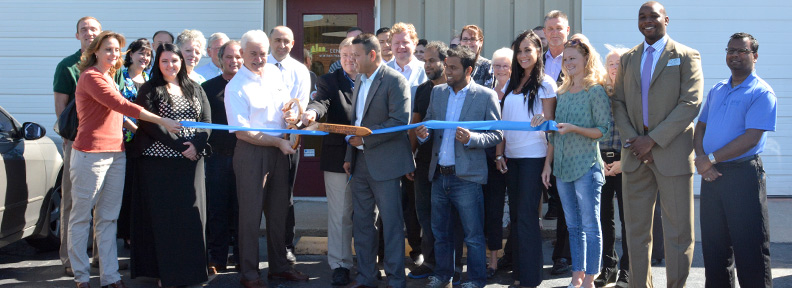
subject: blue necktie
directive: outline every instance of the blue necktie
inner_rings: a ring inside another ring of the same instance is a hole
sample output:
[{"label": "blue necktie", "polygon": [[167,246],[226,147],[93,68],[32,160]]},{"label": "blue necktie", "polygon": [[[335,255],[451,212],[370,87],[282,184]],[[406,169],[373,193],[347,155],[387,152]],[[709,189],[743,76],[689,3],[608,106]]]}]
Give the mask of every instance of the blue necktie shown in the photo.
[{"label": "blue necktie", "polygon": [[656,50],[650,46],[646,51],[647,55],[644,62],[641,75],[641,87],[642,105],[643,123],[645,127],[649,127],[649,113],[648,102],[650,84],[652,76],[653,52]]}]

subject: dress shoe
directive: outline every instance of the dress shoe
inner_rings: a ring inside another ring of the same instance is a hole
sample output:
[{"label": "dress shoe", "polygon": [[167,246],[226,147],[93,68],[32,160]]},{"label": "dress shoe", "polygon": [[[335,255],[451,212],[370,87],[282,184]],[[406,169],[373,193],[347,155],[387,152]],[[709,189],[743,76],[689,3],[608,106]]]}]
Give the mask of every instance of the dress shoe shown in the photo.
[{"label": "dress shoe", "polygon": [[375,286],[369,286],[357,283],[358,282],[353,282],[346,288],[378,288]]},{"label": "dress shoe", "polygon": [[595,287],[604,287],[613,283],[615,283],[618,277],[618,270],[614,267],[604,267],[599,275],[594,281]]},{"label": "dress shoe", "polygon": [[655,258],[651,259],[651,266],[658,266],[662,264],[663,263],[663,259],[658,259]]},{"label": "dress shoe", "polygon": [[423,254],[415,252],[417,253],[410,252],[410,257],[413,262],[413,264],[417,266],[421,266],[423,264],[424,260]]},{"label": "dress shoe", "polygon": [[350,270],[346,268],[342,267],[340,267],[333,270],[332,279],[331,285],[337,286],[341,286],[348,285],[350,282]]},{"label": "dress shoe", "polygon": [[501,270],[507,271],[511,271],[513,266],[512,259],[508,254],[500,258],[497,262],[498,268]]},{"label": "dress shoe", "polygon": [[624,270],[620,270],[619,272],[619,276],[617,281],[615,287],[620,288],[625,288],[629,287],[629,275],[628,271]]},{"label": "dress shoe", "polygon": [[571,271],[571,267],[568,262],[567,259],[563,258],[558,258],[560,259],[555,260],[553,266],[551,270],[551,275],[558,275],[566,273],[570,271]]},{"label": "dress shoe", "polygon": [[434,274],[433,269],[432,269],[425,265],[421,265],[414,269],[412,269],[408,275],[409,278],[414,279],[423,279],[430,276]]},{"label": "dress shoe", "polygon": [[306,275],[295,269],[291,269],[286,271],[278,273],[268,273],[268,279],[280,280],[295,281],[308,281],[309,279],[310,278]]},{"label": "dress shoe", "polygon": [[555,206],[551,206],[553,207],[548,207],[548,211],[546,213],[544,217],[544,219],[549,220],[555,220],[558,218],[559,212],[560,209],[557,207]]},{"label": "dress shoe", "polygon": [[491,268],[487,268],[486,273],[486,275],[487,279],[491,279],[496,275],[497,271],[496,269]]},{"label": "dress shoe", "polygon": [[462,272],[455,271],[453,275],[452,285],[460,285],[462,280],[461,273]]},{"label": "dress shoe", "polygon": [[105,286],[102,286],[102,288],[126,288],[126,287],[122,280],[120,280],[116,282]]},{"label": "dress shoe", "polygon": [[290,265],[296,265],[297,261],[296,257],[294,254],[292,249],[288,249],[287,247],[286,251],[287,249],[286,257]]},{"label": "dress shoe", "polygon": [[267,288],[267,285],[265,285],[262,279],[257,279],[253,280],[240,280],[241,285],[245,288]]},{"label": "dress shoe", "polygon": [[66,275],[70,277],[74,277],[74,275],[73,271],[71,267],[65,267],[64,271]]},{"label": "dress shoe", "polygon": [[90,288],[90,284],[87,282],[79,282],[81,283],[76,283],[76,287],[79,288]]}]

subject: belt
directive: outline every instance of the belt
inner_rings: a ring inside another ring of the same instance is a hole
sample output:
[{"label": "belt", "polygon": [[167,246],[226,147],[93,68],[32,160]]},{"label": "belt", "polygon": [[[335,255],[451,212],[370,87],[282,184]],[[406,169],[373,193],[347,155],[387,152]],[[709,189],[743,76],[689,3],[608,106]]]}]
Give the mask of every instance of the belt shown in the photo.
[{"label": "belt", "polygon": [[443,166],[438,164],[437,166],[440,173],[440,174],[445,175],[455,175],[455,167],[454,165],[450,166]]},{"label": "belt", "polygon": [[726,162],[720,162],[714,165],[719,166],[731,166],[751,161],[760,159],[759,154],[754,154],[756,155],[751,155],[741,158]]}]

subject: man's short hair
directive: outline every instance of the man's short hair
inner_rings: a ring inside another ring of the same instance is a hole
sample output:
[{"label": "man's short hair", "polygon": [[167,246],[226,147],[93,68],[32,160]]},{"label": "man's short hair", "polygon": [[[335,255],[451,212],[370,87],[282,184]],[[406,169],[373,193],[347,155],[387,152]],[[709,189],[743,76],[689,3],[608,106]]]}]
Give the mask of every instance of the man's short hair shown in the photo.
[{"label": "man's short hair", "polygon": [[441,61],[443,61],[447,58],[448,54],[448,49],[449,49],[446,45],[446,44],[440,41],[433,41],[426,44],[425,49],[433,49],[437,52],[439,57]]},{"label": "man's short hair", "polygon": [[343,49],[344,48],[352,45],[353,39],[356,37],[348,37],[343,40],[342,41],[339,45],[339,50]]},{"label": "man's short hair", "polygon": [[245,49],[248,43],[255,43],[263,45],[265,51],[269,51],[269,46],[270,46],[268,37],[267,37],[266,33],[261,30],[251,30],[245,33],[244,33],[240,41],[240,45],[242,49]]},{"label": "man's short hair", "polygon": [[544,20],[545,22],[550,19],[557,18],[562,19],[568,23],[569,22],[568,19],[567,15],[563,12],[559,10],[552,10],[545,15]]},{"label": "man's short hair", "polygon": [[392,26],[390,30],[391,34],[391,38],[392,38],[394,34],[405,32],[409,35],[413,42],[413,43],[417,43],[418,42],[418,38],[416,30],[413,24],[408,23],[398,22]]},{"label": "man's short hair", "polygon": [[448,58],[453,57],[457,57],[461,59],[462,67],[465,71],[469,67],[474,67],[476,63],[476,54],[468,48],[459,44],[458,46],[448,49]]},{"label": "man's short hair", "polygon": [[303,51],[303,56],[304,60],[305,58],[313,60],[312,59],[312,54],[309,49],[304,48]]},{"label": "man's short hair", "polygon": [[383,28],[379,28],[376,32],[375,35],[379,36],[381,34],[385,33],[389,33],[391,32],[390,27],[381,27]]},{"label": "man's short hair", "polygon": [[426,46],[428,44],[428,40],[426,39],[421,39],[417,42],[416,46]]},{"label": "man's short hair", "polygon": [[229,46],[234,45],[241,46],[240,42],[235,40],[229,40],[220,47],[218,53],[218,58],[221,59],[220,64],[221,62],[220,68],[222,68],[222,58],[224,57],[226,48]]},{"label": "man's short hair", "polygon": [[206,39],[201,31],[194,29],[185,29],[180,33],[176,39],[175,43],[181,50],[181,45],[186,42],[191,41],[196,41],[201,45],[200,49],[202,53],[206,50]]},{"label": "man's short hair", "polygon": [[88,20],[90,19],[95,21],[98,23],[101,31],[101,24],[98,19],[94,18],[96,17],[89,16],[85,16],[81,18],[80,18],[77,23],[76,26],[76,32],[79,33],[79,26],[83,21]]},{"label": "man's short hair", "polygon": [[379,42],[375,35],[368,33],[364,33],[357,36],[352,40],[352,44],[362,44],[364,48],[365,53],[368,54],[372,51],[376,52],[376,56],[381,59],[381,50]]},{"label": "man's short hair", "polygon": [[757,54],[759,47],[759,45],[757,40],[751,34],[743,32],[738,32],[730,36],[730,41],[733,40],[741,40],[747,38],[749,39],[752,52]]},{"label": "man's short hair", "polygon": [[462,28],[462,30],[459,35],[460,39],[462,38],[462,34],[467,30],[468,30],[474,33],[477,40],[483,41],[484,40],[483,31],[482,29],[475,25],[467,25]]},{"label": "man's short hair", "polygon": [[537,26],[532,29],[533,31],[542,30],[545,28],[544,26],[540,25],[541,26]]},{"label": "man's short hair", "polygon": [[363,32],[363,31],[360,27],[354,26],[346,30],[346,33],[350,33],[356,31],[358,31]]},{"label": "man's short hair", "polygon": [[160,30],[156,32],[155,32],[152,37],[152,40],[158,35],[162,33],[164,33],[170,36],[172,42],[176,41],[175,40],[175,38],[173,34],[168,31],[164,30]]},{"label": "man's short hair", "polygon": [[217,40],[222,39],[224,43],[229,41],[231,39],[224,33],[220,32],[216,32],[209,36],[208,43],[211,43]]}]

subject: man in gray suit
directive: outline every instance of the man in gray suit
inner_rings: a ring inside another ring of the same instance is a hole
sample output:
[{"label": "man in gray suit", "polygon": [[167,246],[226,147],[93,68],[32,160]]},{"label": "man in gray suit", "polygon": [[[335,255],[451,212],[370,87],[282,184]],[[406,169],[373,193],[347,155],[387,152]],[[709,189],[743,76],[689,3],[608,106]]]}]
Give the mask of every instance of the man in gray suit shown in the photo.
[{"label": "man in gray suit", "polygon": [[[404,267],[404,253],[405,249],[400,178],[415,169],[410,143],[406,131],[400,131],[361,137],[349,135],[344,167],[346,173],[351,175],[350,186],[353,197],[353,227],[354,242],[358,265],[358,277],[352,287],[377,287],[376,276],[379,272],[375,268],[378,244],[378,236],[374,223],[376,217],[375,206],[379,209],[379,214],[383,221],[385,242],[385,270],[388,276],[389,287],[400,288],[406,287]],[[357,36],[353,41],[353,56],[358,74],[354,87],[349,119],[353,119],[354,125],[366,127],[373,130],[409,124],[410,114],[410,90],[406,79],[394,70],[381,63],[380,47],[377,38],[372,34],[367,33]]]},{"label": "man in gray suit", "polygon": [[[434,143],[429,175],[418,175],[419,178],[428,176],[432,183],[432,229],[435,239],[434,249],[436,261],[435,276],[430,276],[428,287],[452,287],[451,280],[454,270],[454,258],[452,204],[459,213],[465,235],[465,242],[468,248],[468,282],[461,284],[466,288],[483,288],[486,284],[486,250],[483,230],[484,220],[484,210],[482,184],[486,184],[488,172],[486,162],[485,148],[493,147],[503,140],[502,132],[497,130],[485,131],[471,131],[460,127],[433,131]],[[500,112],[496,93],[471,81],[471,74],[476,61],[476,56],[469,48],[458,46],[449,50],[445,62],[447,83],[433,87],[429,108],[425,120],[470,121],[500,120]],[[428,141],[429,130],[424,126],[419,126],[415,131],[421,143]]]}]

